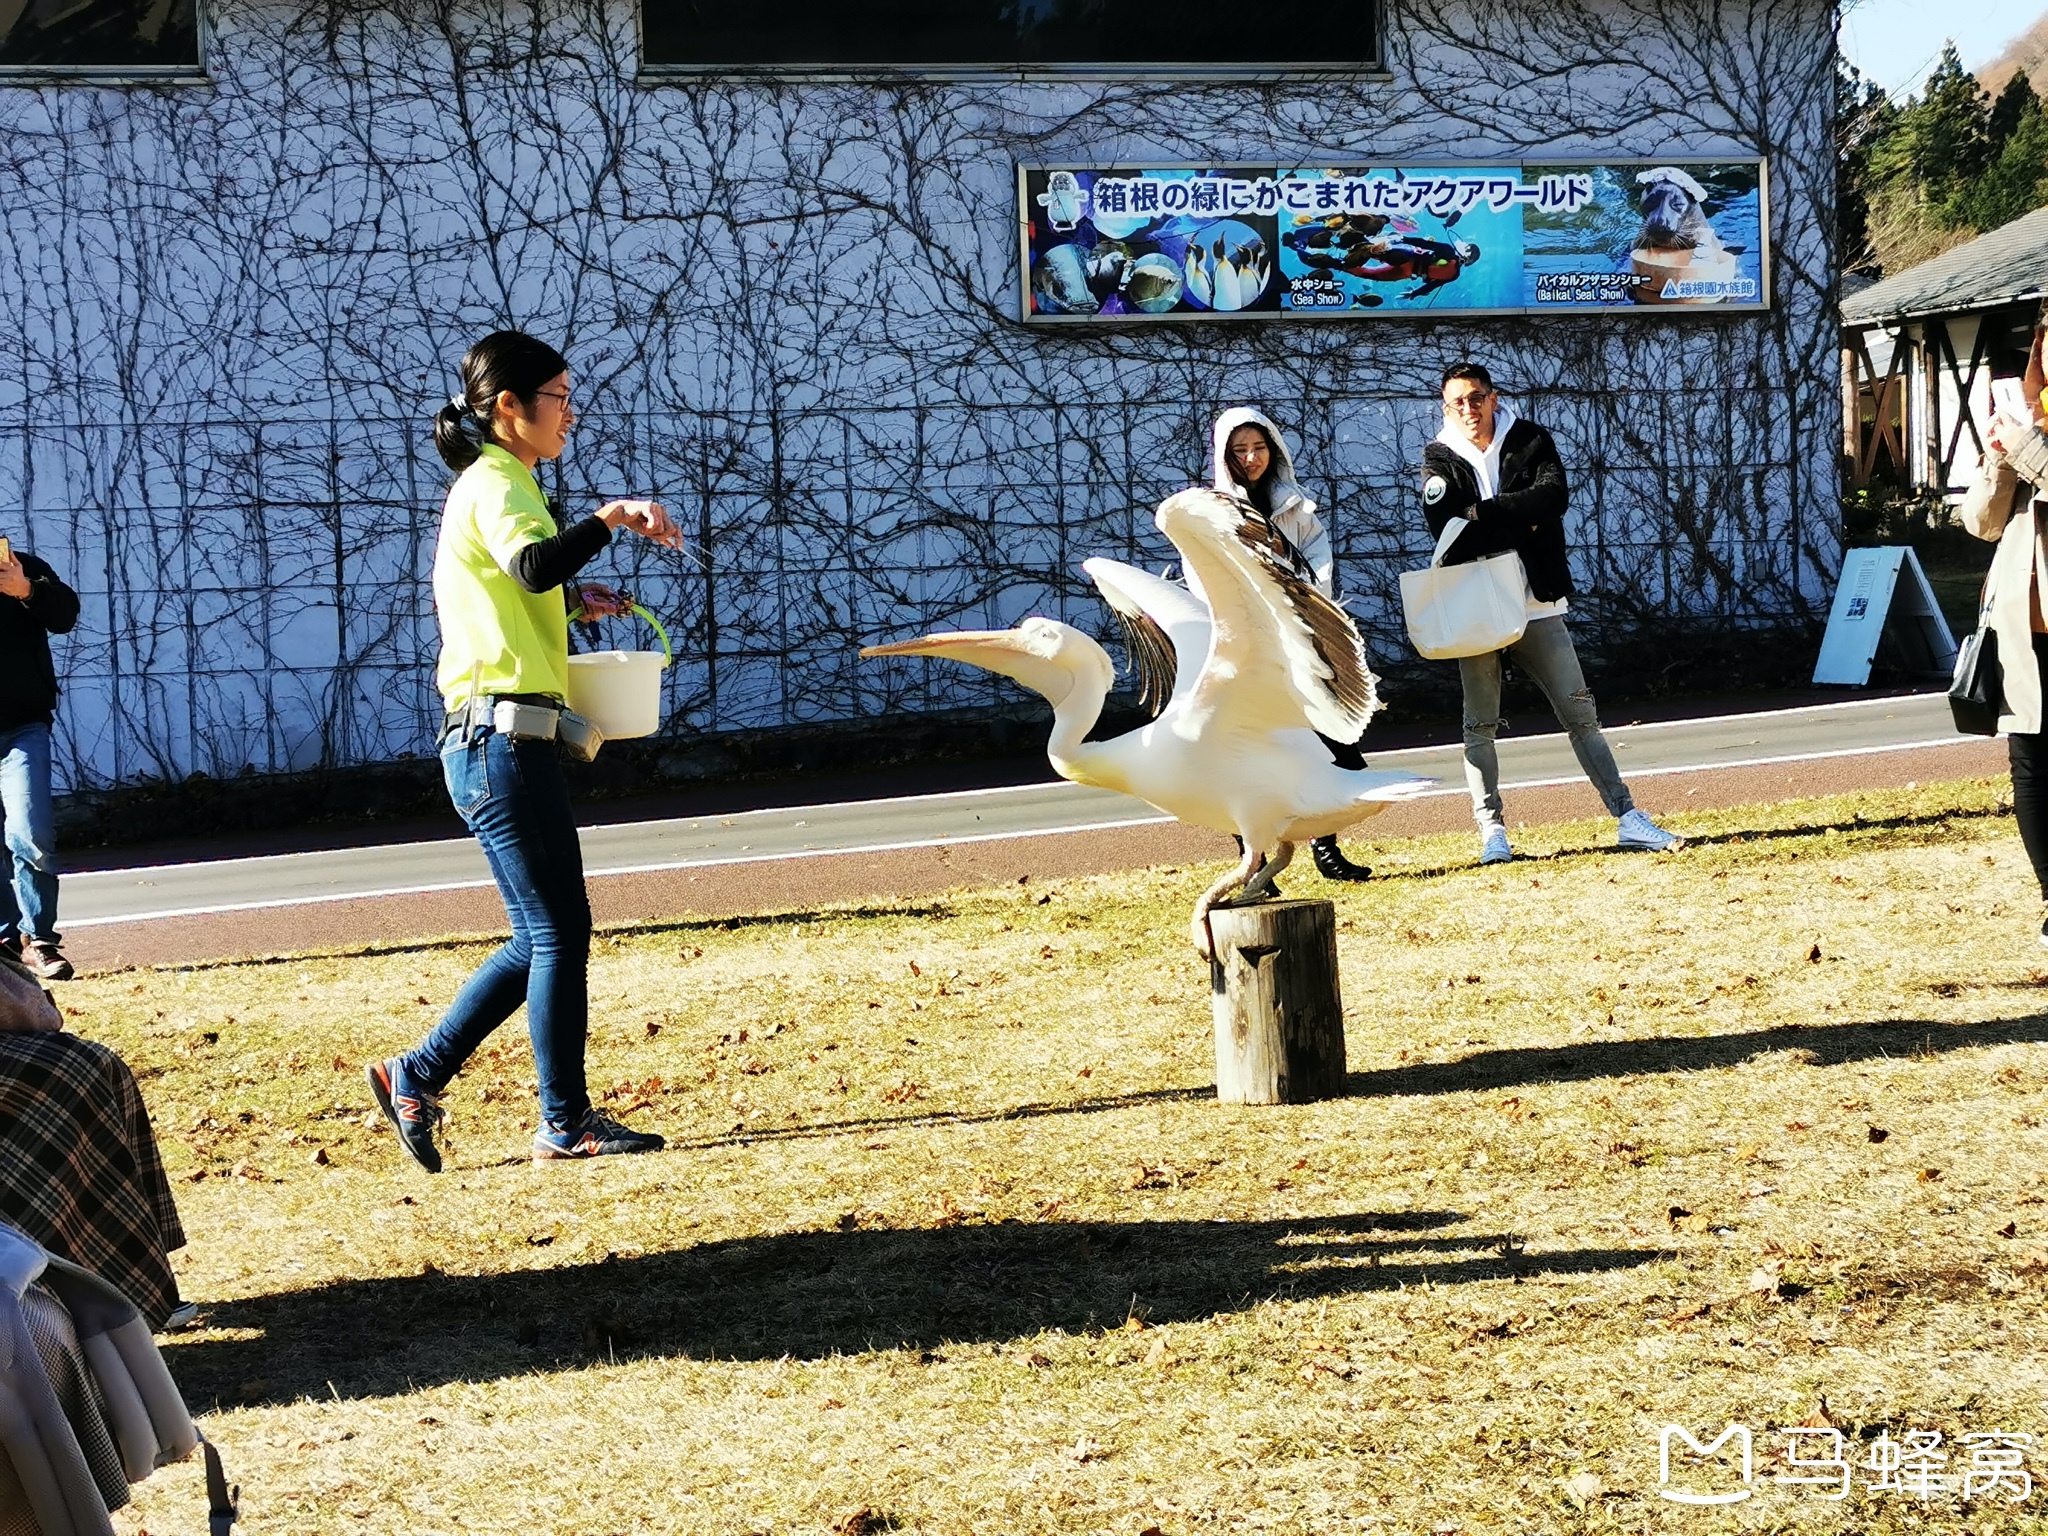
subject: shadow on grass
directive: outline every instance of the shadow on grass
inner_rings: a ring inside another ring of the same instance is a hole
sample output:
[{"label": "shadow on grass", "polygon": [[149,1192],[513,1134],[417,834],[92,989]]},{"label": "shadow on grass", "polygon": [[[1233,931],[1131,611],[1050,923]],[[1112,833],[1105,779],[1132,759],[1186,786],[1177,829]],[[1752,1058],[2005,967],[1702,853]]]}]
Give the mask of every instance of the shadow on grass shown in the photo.
[{"label": "shadow on grass", "polygon": [[[695,1150],[778,1141],[818,1139],[848,1134],[885,1132],[936,1126],[969,1126],[1056,1116],[1111,1112],[1145,1105],[1215,1100],[1214,1086],[1150,1090],[1056,1102],[1036,1102],[983,1111],[933,1111],[922,1114],[860,1117],[778,1127],[745,1128],[722,1134],[691,1138],[670,1138],[670,1150]],[[526,1162],[524,1156],[505,1160],[506,1165]]]},{"label": "shadow on grass", "polygon": [[1836,1066],[1862,1060],[1919,1056],[2011,1043],[2048,1043],[2048,1014],[1978,1023],[1901,1020],[1821,1026],[1784,1026],[1766,1030],[1694,1037],[1633,1038],[1554,1047],[1536,1047],[1480,1052],[1449,1063],[1426,1063],[1347,1074],[1347,1096],[1399,1096],[1491,1091],[1553,1081],[1576,1081],[1727,1068],[1766,1054],[1801,1051],[1813,1065]]},{"label": "shadow on grass", "polygon": [[[1884,817],[1861,818],[1852,816],[1834,821],[1703,834],[1686,834],[1687,847],[1698,848],[1815,839],[1838,833],[1863,833],[1933,829],[1948,823],[1996,819],[2010,816],[2010,808],[1964,808]],[[1374,881],[1427,880],[1458,872],[1512,873],[1518,868],[1601,855],[1644,856],[1644,850],[1623,849],[1607,842],[1557,848],[1546,852],[1524,852],[1518,847],[1510,866],[1480,866],[1476,855],[1441,863],[1375,870]],[[1347,834],[1370,840],[1369,822]]]},{"label": "shadow on grass", "polygon": [[[693,917],[650,922],[639,920],[597,926],[593,931],[598,938],[616,939],[738,930],[825,921],[900,918],[942,921],[959,916],[957,907],[944,901],[914,905],[867,904],[719,917]],[[363,958],[420,954],[497,945],[505,942],[506,928],[420,939],[383,942],[158,965],[147,969],[182,973],[274,967],[312,959]]]},{"label": "shadow on grass", "polygon": [[1413,1286],[1619,1270],[1658,1261],[1659,1250],[1596,1249],[1527,1254],[1510,1234],[1437,1235],[1467,1218],[1456,1212],[1430,1211],[1242,1222],[1165,1221],[966,1224],[924,1229],[819,1230],[734,1240],[662,1254],[484,1276],[428,1275],[352,1281],[221,1305],[208,1318],[215,1328],[257,1331],[258,1337],[169,1342],[166,1358],[193,1405],[386,1395],[444,1382],[486,1380],[637,1355],[757,1360],[1009,1341],[1056,1329],[1118,1328],[1133,1310],[1156,1325],[1239,1311],[1267,1297],[1315,1298]]}]

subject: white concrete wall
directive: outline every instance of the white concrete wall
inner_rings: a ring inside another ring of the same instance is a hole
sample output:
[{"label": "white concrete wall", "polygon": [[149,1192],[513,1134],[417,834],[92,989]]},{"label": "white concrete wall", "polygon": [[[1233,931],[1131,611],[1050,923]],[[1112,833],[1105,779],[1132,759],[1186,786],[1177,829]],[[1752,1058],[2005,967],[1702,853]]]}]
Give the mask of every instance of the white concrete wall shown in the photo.
[{"label": "white concrete wall", "polygon": [[[426,430],[466,343],[504,322],[556,339],[572,358],[585,419],[558,479],[571,510],[623,490],[663,495],[710,556],[712,571],[630,547],[599,563],[668,616],[682,655],[668,686],[678,728],[704,730],[869,716],[991,697],[1000,685],[950,669],[859,664],[856,644],[929,626],[1003,624],[1034,610],[1101,625],[1074,565],[1093,552],[1164,559],[1150,507],[1203,470],[1208,415],[1223,402],[1262,400],[1295,432],[1310,488],[1333,509],[1346,583],[1377,653],[1402,656],[1394,576],[1425,547],[1411,487],[1443,363],[1476,354],[1559,436],[1572,470],[1582,633],[1697,614],[1764,626],[1812,613],[1838,560],[1831,283],[1831,11],[1816,0],[1701,6],[1670,0],[1585,0],[1475,12],[1429,0],[1391,0],[1390,79],[1279,85],[637,85],[633,11],[616,0],[541,0],[535,9],[219,0],[206,88],[0,87],[0,500],[13,533],[81,587],[87,616],[62,651],[64,776],[74,785],[365,761],[429,748],[435,634],[425,580],[444,477]],[[1267,163],[1685,153],[1770,156],[1774,314],[1197,326],[1055,336],[1014,323],[1018,161]]]}]

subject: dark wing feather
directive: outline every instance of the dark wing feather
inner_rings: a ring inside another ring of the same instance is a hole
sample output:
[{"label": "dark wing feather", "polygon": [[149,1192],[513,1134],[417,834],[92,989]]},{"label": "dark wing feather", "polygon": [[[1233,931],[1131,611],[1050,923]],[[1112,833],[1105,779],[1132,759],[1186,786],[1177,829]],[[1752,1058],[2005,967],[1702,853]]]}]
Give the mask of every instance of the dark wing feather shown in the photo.
[{"label": "dark wing feather", "polygon": [[1114,600],[1109,604],[1122,632],[1133,670],[1140,682],[1139,702],[1149,716],[1156,719],[1170,698],[1177,678],[1178,664],[1176,648],[1166,631],[1144,612],[1127,612]]},{"label": "dark wing feather", "polygon": [[1361,639],[1349,614],[1313,585],[1300,554],[1266,516],[1244,503],[1236,535],[1278,587],[1295,617],[1305,626],[1314,650],[1331,674],[1326,682],[1336,703],[1363,726],[1379,708],[1374,675],[1369,668]]}]

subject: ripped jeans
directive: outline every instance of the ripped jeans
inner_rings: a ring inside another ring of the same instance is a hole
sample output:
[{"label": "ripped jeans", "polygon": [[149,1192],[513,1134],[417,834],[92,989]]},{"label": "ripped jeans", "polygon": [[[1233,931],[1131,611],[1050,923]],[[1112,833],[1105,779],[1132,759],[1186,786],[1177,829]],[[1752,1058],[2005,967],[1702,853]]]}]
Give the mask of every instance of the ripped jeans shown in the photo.
[{"label": "ripped jeans", "polygon": [[1564,726],[1583,771],[1613,816],[1620,817],[1633,808],[1633,802],[1600,729],[1596,711],[1563,616],[1530,619],[1522,638],[1502,651],[1459,659],[1463,696],[1463,725],[1467,783],[1473,798],[1475,819],[1482,830],[1503,824],[1496,740],[1501,723],[1502,657],[1506,655],[1543,690],[1560,724]]}]

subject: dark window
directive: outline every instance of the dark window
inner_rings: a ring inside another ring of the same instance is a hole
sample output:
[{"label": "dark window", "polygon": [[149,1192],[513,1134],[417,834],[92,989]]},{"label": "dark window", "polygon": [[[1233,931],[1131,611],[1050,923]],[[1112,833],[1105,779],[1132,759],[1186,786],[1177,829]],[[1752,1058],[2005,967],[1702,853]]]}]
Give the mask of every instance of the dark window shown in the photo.
[{"label": "dark window", "polygon": [[0,0],[0,68],[72,70],[79,69],[196,70],[200,64],[197,0]]},{"label": "dark window", "polygon": [[1369,0],[1319,7],[1284,24],[1248,24],[1243,5],[1219,0],[1186,0],[1167,8],[1125,0],[786,0],[773,5],[751,5],[728,0],[644,0],[643,19],[644,63],[655,68],[929,68],[1046,69],[1110,65],[1219,70],[1370,69],[1379,67],[1378,7]]}]

